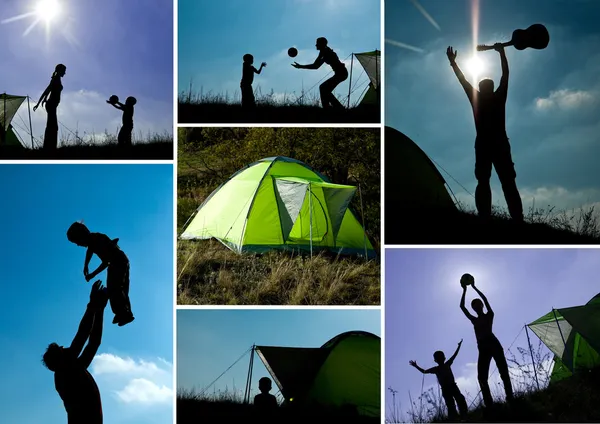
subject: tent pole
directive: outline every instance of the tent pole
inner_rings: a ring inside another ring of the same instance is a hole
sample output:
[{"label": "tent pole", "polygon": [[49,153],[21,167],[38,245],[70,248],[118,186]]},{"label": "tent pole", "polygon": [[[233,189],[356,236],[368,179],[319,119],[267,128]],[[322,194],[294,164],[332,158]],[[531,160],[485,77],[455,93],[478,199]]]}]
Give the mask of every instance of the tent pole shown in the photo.
[{"label": "tent pole", "polygon": [[556,311],[553,307],[553,312],[558,329],[561,336],[561,338],[563,342],[565,349],[567,348],[565,339],[564,338],[562,331],[560,327],[556,313]]},{"label": "tent pole", "polygon": [[379,80],[378,67],[378,57],[377,53],[379,53],[379,52],[376,48],[376,56],[375,54],[376,65],[375,69],[376,73],[376,78],[377,86],[376,90],[377,94],[378,103],[379,105],[381,101],[380,98],[380,88],[381,84]]},{"label": "tent pole", "polygon": [[537,387],[538,391],[540,390],[539,382],[538,380],[536,368],[535,361],[532,348],[528,331],[527,325],[525,325],[525,327],[528,343],[529,348],[532,360],[534,374]]},{"label": "tent pole", "polygon": [[348,96],[347,107],[349,110],[350,106],[351,86],[352,77],[353,63],[354,53],[352,53],[351,56],[351,65],[350,72],[349,85]]},{"label": "tent pole", "polygon": [[4,129],[4,133],[6,133],[7,128],[6,121],[7,121],[6,116],[6,93],[4,93],[4,103],[3,108],[4,106],[3,113],[3,117],[4,121],[3,125]]},{"label": "tent pole", "polygon": [[252,380],[253,361],[254,357],[255,345],[252,345],[250,359],[249,364],[248,375],[246,384],[246,388],[244,398],[244,403],[247,403],[246,404],[250,402],[250,395]]},{"label": "tent pole", "polygon": [[309,228],[310,248],[310,254],[311,260],[313,255],[312,242],[312,193],[311,186],[310,182],[308,186],[309,194]]},{"label": "tent pole", "polygon": [[31,110],[30,105],[30,98],[31,97],[27,96],[28,108],[29,121],[30,129],[30,134],[32,146],[32,150],[33,149],[35,148],[34,144],[34,140],[32,130]]},{"label": "tent pole", "polygon": [[358,185],[359,195],[361,206],[362,223],[363,229],[363,242],[365,253],[365,260],[366,262],[368,258],[367,251],[365,221],[363,204],[362,193],[360,183]]}]

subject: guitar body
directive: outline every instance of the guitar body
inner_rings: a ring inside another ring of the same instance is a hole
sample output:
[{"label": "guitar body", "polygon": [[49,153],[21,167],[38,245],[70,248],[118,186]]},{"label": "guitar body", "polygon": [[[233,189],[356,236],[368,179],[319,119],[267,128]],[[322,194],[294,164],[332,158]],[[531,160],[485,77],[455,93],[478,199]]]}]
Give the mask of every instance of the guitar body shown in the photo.
[{"label": "guitar body", "polygon": [[527,48],[531,48],[540,50],[546,48],[549,43],[549,34],[547,28],[541,24],[534,24],[526,29],[518,29],[514,31],[512,35],[511,44],[518,50],[523,50]]}]

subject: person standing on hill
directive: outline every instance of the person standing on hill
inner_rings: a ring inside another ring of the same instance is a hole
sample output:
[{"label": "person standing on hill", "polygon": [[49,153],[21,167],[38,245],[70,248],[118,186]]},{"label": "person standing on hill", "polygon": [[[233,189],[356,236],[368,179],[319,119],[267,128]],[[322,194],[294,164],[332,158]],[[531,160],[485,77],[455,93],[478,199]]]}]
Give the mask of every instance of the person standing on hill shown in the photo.
[{"label": "person standing on hill", "polygon": [[321,84],[319,88],[322,107],[327,109],[332,107],[339,110],[344,110],[343,106],[336,97],[333,92],[337,86],[348,78],[348,71],[344,63],[340,60],[338,56],[328,45],[328,40],[324,37],[317,38],[315,47],[319,51],[319,55],[313,64],[302,65],[295,62],[291,65],[298,69],[309,69],[314,70],[318,69],[325,63],[331,66],[334,73],[333,76]]},{"label": "person standing on hill", "polygon": [[254,74],[260,74],[262,70],[267,64],[263,62],[258,70],[253,66],[254,58],[252,54],[245,54],[243,57],[243,68],[242,77],[240,85],[242,98],[242,108],[247,109],[253,108],[256,106],[254,93],[252,85],[254,80]]},{"label": "person standing on hill", "polygon": [[37,104],[32,108],[35,113],[41,102],[43,108],[44,104],[47,112],[47,121],[44,138],[43,145],[44,150],[56,150],[58,143],[58,128],[57,109],[61,99],[61,93],[63,89],[61,78],[65,76],[66,72],[66,66],[63,64],[57,64],[49,84],[38,100]]},{"label": "person standing on hill", "polygon": [[519,222],[523,221],[523,212],[522,201],[516,183],[516,173],[511,154],[511,149],[505,126],[505,121],[509,74],[509,68],[504,47],[498,42],[493,48],[500,53],[502,71],[502,75],[498,89],[494,92],[494,81],[488,78],[482,79],[479,83],[479,90],[475,89],[466,79],[456,62],[457,52],[451,47],[447,47],[447,54],[450,64],[467,95],[472,107],[477,135],[475,143],[475,174],[477,181],[475,196],[476,206],[480,217],[490,218],[492,209],[492,194],[490,184],[492,166],[494,166],[500,180],[510,215],[514,220]]}]

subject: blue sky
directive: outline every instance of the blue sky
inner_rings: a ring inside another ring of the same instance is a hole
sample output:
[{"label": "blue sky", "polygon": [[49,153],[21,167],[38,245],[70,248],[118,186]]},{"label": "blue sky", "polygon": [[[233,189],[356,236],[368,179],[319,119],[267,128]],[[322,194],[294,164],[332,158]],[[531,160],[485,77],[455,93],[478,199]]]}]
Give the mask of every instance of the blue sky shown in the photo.
[{"label": "blue sky", "polygon": [[[537,23],[544,23],[551,34],[548,49],[518,51],[511,47],[506,50],[511,71],[507,107],[507,129],[517,173],[517,182],[527,211],[535,198],[535,206],[544,208],[549,204],[563,210],[600,202],[600,171],[596,159],[600,154],[600,33],[596,20],[600,13],[600,3],[593,0],[546,0],[541,7],[539,2],[512,0],[501,1],[480,0],[477,45],[510,40],[513,30]],[[458,50],[457,62],[471,82],[475,78],[465,70],[465,63],[473,51],[472,1],[420,0],[420,4],[436,22],[440,30],[430,23],[409,0],[386,2],[386,39],[423,49],[419,52],[385,42],[385,79],[386,123],[408,135],[431,157],[473,194],[476,183],[473,173],[475,132],[472,113],[466,96],[448,63],[446,48],[451,45]],[[486,75],[498,84],[501,72],[499,55],[494,50],[477,54],[486,67],[477,81]],[[459,198],[474,207],[474,199],[443,171],[443,175]],[[506,206],[495,172],[492,177],[495,205]]]},{"label": "blue sky", "polygon": [[[195,90],[205,93],[236,95],[239,102],[239,88],[242,72],[242,56],[247,53],[253,54],[257,69],[261,62],[267,62],[267,66],[254,80],[255,93],[259,88],[264,95],[272,91],[281,99],[284,94],[297,96],[317,84],[308,97],[318,96],[318,82],[330,72],[330,67],[325,65],[318,70],[298,70],[290,65],[295,61],[301,64],[313,63],[319,52],[314,48],[316,38],[323,36],[329,40],[329,45],[338,55],[341,60],[349,59],[350,54],[381,49],[380,0],[259,0],[255,1],[235,0],[208,2],[200,2],[193,0],[178,0],[178,92],[189,91],[191,81]],[[353,85],[367,84],[368,80],[360,65],[355,61],[353,67]],[[336,92],[339,98],[347,96],[349,79],[338,86]],[[300,52],[294,59],[287,56],[287,49],[293,46]],[[357,89],[351,101],[363,92]]]},{"label": "blue sky", "polygon": [[[1,165],[0,170],[0,194],[4,207],[0,208],[2,242],[0,246],[0,279],[3,283],[4,298],[11,304],[0,311],[0,318],[4,324],[0,329],[0,361],[4,364],[0,392],[3,402],[3,421],[30,424],[42,422],[66,422],[66,415],[61,399],[54,389],[53,374],[41,365],[41,358],[49,342],[70,345],[88,303],[91,285],[82,277],[86,250],[67,241],[66,232],[71,223],[82,219],[91,230],[120,238],[119,244],[130,260],[130,299],[136,320],[123,328],[111,324],[113,315],[108,305],[105,314],[103,341],[90,369],[100,389],[106,422],[122,424],[163,423],[172,421],[173,247],[172,165]],[[94,255],[89,270],[95,269],[100,262]],[[105,282],[106,271],[97,277]]]},{"label": "blue sky", "polygon": [[[453,353],[459,341],[464,338],[461,350],[453,365],[453,371],[458,385],[470,403],[479,391],[476,375],[477,349],[472,325],[459,308],[462,291],[459,282],[462,273],[472,273],[479,289],[487,296],[495,315],[493,330],[506,350],[514,341],[511,351],[522,361],[516,347],[528,348],[525,331],[519,334],[524,325],[532,322],[555,308],[575,306],[587,303],[599,290],[596,282],[600,267],[600,251],[593,249],[387,249],[385,277],[386,286],[385,299],[386,307],[385,326],[386,388],[391,386],[398,391],[397,398],[404,412],[410,407],[408,391],[416,401],[421,392],[422,375],[408,364],[409,360],[414,360],[425,369],[434,366],[432,354],[437,350],[445,351],[447,358]],[[438,385],[434,375],[426,375],[424,382],[424,390]],[[386,390],[386,411],[388,414],[392,403],[391,393]],[[474,291],[469,288],[466,299],[467,308],[474,297]],[[532,346],[536,349],[540,340],[530,331]],[[496,371],[492,381],[499,381]],[[491,372],[497,370],[492,362]]]},{"label": "blue sky", "polygon": [[[131,95],[138,99],[134,120],[136,137],[153,133],[173,133],[173,0],[104,0],[100,2],[92,0],[59,0],[62,12],[50,23],[48,36],[42,21],[25,36],[25,31],[35,20],[35,15],[0,25],[0,33],[5,50],[3,71],[1,92],[31,96],[34,105],[49,82],[56,64],[64,63],[68,69],[63,81],[64,90],[58,112],[61,138],[73,137],[72,131],[89,134],[109,132],[116,135],[121,123],[121,113],[104,102],[114,93],[122,100]],[[30,12],[39,0],[5,0],[0,13],[0,21]],[[26,102],[12,123],[20,136],[28,136],[28,116]],[[39,138],[44,134],[46,111],[39,108],[32,116],[34,136]]]},{"label": "blue sky", "polygon": [[[381,316],[379,310],[340,310],[306,309],[230,310],[177,310],[177,389],[195,389],[199,393],[238,359],[247,350],[254,344],[258,345],[292,347],[319,347],[340,333],[355,330],[368,331],[381,337]],[[217,381],[206,393],[237,390],[243,397],[250,357],[249,353]],[[252,396],[258,393],[258,380],[264,376],[271,377],[257,355],[254,361],[252,387]],[[278,393],[277,386],[273,384],[272,394]]]}]

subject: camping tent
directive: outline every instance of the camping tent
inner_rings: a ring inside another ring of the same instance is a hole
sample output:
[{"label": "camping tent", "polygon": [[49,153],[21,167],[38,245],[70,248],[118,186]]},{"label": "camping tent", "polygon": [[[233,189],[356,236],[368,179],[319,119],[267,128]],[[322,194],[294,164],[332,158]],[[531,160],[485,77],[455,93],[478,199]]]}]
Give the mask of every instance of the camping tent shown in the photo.
[{"label": "camping tent", "polygon": [[4,93],[5,94],[0,94],[0,145],[5,146],[24,147],[19,140],[13,129],[11,122],[24,101],[27,99],[27,96],[17,96]]},{"label": "camping tent", "polygon": [[390,212],[391,216],[396,216],[406,213],[436,213],[446,210],[456,210],[456,206],[446,188],[446,182],[436,167],[425,153],[408,137],[395,129],[385,126],[385,210]]},{"label": "camping tent", "polygon": [[555,309],[531,323],[527,325],[555,355],[555,361],[551,377],[551,382],[558,381],[570,376],[576,372],[600,366],[600,293],[584,305],[565,308]]},{"label": "camping tent", "polygon": [[362,226],[348,207],[357,190],[354,186],[334,184],[302,162],[287,157],[269,157],[251,164],[236,173],[209,195],[200,206],[181,236],[182,239],[217,239],[235,252],[264,252],[271,250],[333,251],[340,254],[354,254],[375,257],[375,252]]},{"label": "camping tent", "polygon": [[379,93],[381,70],[381,53],[378,49],[373,51],[360,53],[353,53],[350,68],[350,76],[348,102],[350,102],[350,95],[355,87],[353,85],[353,70],[354,58],[356,58],[363,68],[369,79],[369,84],[367,90],[359,104],[362,105],[380,105],[380,97]]},{"label": "camping tent", "polygon": [[347,405],[354,406],[359,414],[369,416],[379,416],[381,384],[380,375],[380,338],[372,333],[358,331],[344,332],[333,338],[319,348],[302,348],[267,346],[255,346],[256,352],[276,383],[285,399],[296,404],[317,404],[323,406],[334,406],[341,407]]}]

